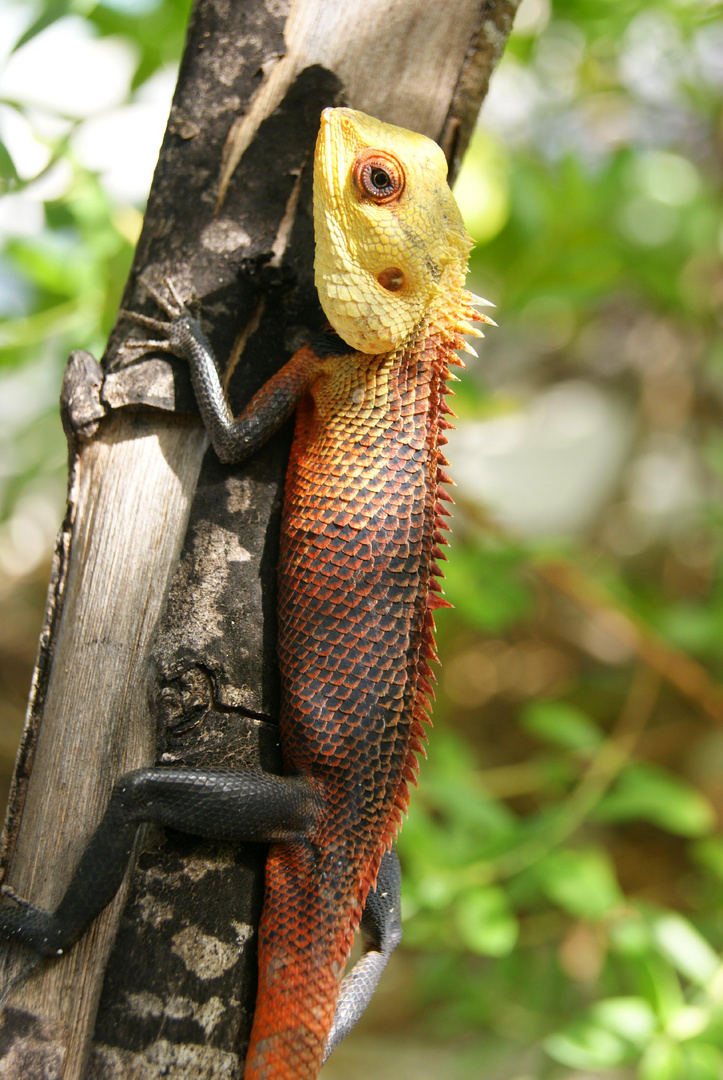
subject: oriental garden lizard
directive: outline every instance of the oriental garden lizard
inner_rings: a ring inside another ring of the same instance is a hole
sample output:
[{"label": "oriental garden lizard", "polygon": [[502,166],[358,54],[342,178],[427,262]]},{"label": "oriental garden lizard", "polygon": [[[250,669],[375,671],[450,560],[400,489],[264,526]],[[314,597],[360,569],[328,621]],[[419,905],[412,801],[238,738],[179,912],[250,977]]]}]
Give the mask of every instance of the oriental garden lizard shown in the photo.
[{"label": "oriental garden lizard", "polygon": [[[330,327],[297,352],[234,419],[205,335],[169,283],[170,297],[155,295],[169,321],[132,315],[162,339],[133,343],[144,349],[165,349],[188,361],[199,408],[217,455],[225,462],[237,462],[253,453],[295,411],[295,431],[286,481],[278,573],[279,619],[278,651],[282,685],[280,728],[284,774],[145,767],[122,777],[56,911],[49,913],[18,900],[0,905],[0,934],[48,956],[64,953],[114,895],[124,875],[139,823],[152,822],[204,836],[270,843],[259,942],[259,991],[245,1070],[245,1080],[309,1080],[362,1013],[400,936],[398,863],[393,845],[416,776],[433,694],[434,610],[445,605],[439,582],[447,524],[445,481],[446,382],[467,334],[478,334],[471,321],[492,322],[472,309],[484,302],[463,289],[471,243],[448,185],[445,155],[431,140],[348,109],[326,109],[322,116],[314,163],[315,281]],[[366,951],[346,978],[343,971],[360,922]]]}]

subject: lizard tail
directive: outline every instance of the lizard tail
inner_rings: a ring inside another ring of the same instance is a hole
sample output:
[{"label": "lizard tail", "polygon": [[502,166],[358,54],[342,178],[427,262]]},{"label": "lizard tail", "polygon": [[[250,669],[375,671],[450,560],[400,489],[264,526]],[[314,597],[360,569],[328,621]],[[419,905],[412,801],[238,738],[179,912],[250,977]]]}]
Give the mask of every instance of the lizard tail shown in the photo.
[{"label": "lizard tail", "polygon": [[354,882],[334,880],[332,861],[302,843],[271,846],[266,866],[266,892],[259,936],[259,990],[243,1080],[315,1080],[322,1065],[324,1051],[333,1020],[341,980],[361,914],[362,902],[356,903],[350,918],[349,897],[354,889]]}]

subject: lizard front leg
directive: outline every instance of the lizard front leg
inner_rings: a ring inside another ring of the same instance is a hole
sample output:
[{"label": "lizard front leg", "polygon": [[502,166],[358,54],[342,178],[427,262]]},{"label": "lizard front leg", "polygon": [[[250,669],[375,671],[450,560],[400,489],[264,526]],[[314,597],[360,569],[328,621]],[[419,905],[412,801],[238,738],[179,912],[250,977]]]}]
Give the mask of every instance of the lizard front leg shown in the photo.
[{"label": "lizard front leg", "polygon": [[325,361],[317,356],[308,346],[301,349],[270,379],[265,383],[238,417],[233,415],[213,352],[200,324],[190,313],[176,292],[172,282],[167,281],[172,300],[150,288],[149,292],[168,316],[168,321],[159,320],[131,311],[124,312],[132,320],[163,335],[159,340],[129,340],[128,346],[141,349],[166,351],[188,362],[199,411],[217,456],[224,463],[238,463],[249,457],[267,441],[293,413],[300,400],[325,367]]}]

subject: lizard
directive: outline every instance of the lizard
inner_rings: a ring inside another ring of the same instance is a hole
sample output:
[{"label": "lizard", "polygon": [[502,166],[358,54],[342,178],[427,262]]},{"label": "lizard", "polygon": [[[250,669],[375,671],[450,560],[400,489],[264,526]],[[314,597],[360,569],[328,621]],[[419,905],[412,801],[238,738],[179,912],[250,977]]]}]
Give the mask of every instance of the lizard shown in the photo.
[{"label": "lizard", "polygon": [[[258,944],[258,993],[244,1075],[247,1080],[311,1080],[363,1011],[401,934],[399,869],[394,843],[415,784],[434,692],[434,611],[448,605],[439,582],[447,537],[445,431],[451,426],[445,394],[466,335],[483,335],[472,323],[493,321],[474,309],[487,303],[464,287],[471,244],[449,185],[445,155],[433,140],[346,108],[328,108],[322,114],[314,161],[315,283],[329,326],[299,351],[264,385],[237,419],[231,411],[215,359],[201,327],[169,281],[169,296],[149,288],[168,321],[128,312],[134,321],[162,335],[159,340],[129,340],[137,348],[168,351],[188,361],[199,410],[218,458],[230,463],[245,459],[295,412],[295,429],[286,479],[278,572],[280,715],[283,775],[215,769],[142,768],[122,776],[57,908],[48,913],[17,897],[0,903],[0,935],[50,956],[64,953],[115,894],[126,871],[138,825],[148,821],[201,835],[270,843]],[[345,965],[360,924],[366,952],[345,977]]]}]

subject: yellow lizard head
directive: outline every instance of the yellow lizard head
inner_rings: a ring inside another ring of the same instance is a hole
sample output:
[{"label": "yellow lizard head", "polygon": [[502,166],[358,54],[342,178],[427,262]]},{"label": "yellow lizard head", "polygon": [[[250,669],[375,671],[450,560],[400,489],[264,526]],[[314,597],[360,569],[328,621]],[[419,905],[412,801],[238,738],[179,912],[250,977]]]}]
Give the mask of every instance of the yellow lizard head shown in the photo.
[{"label": "yellow lizard head", "polygon": [[354,349],[369,354],[387,353],[404,344],[436,301],[454,284],[459,289],[472,246],[447,180],[447,164],[441,148],[427,137],[377,120],[355,110],[330,107],[323,112],[314,161],[315,281],[323,310],[336,332]]}]

